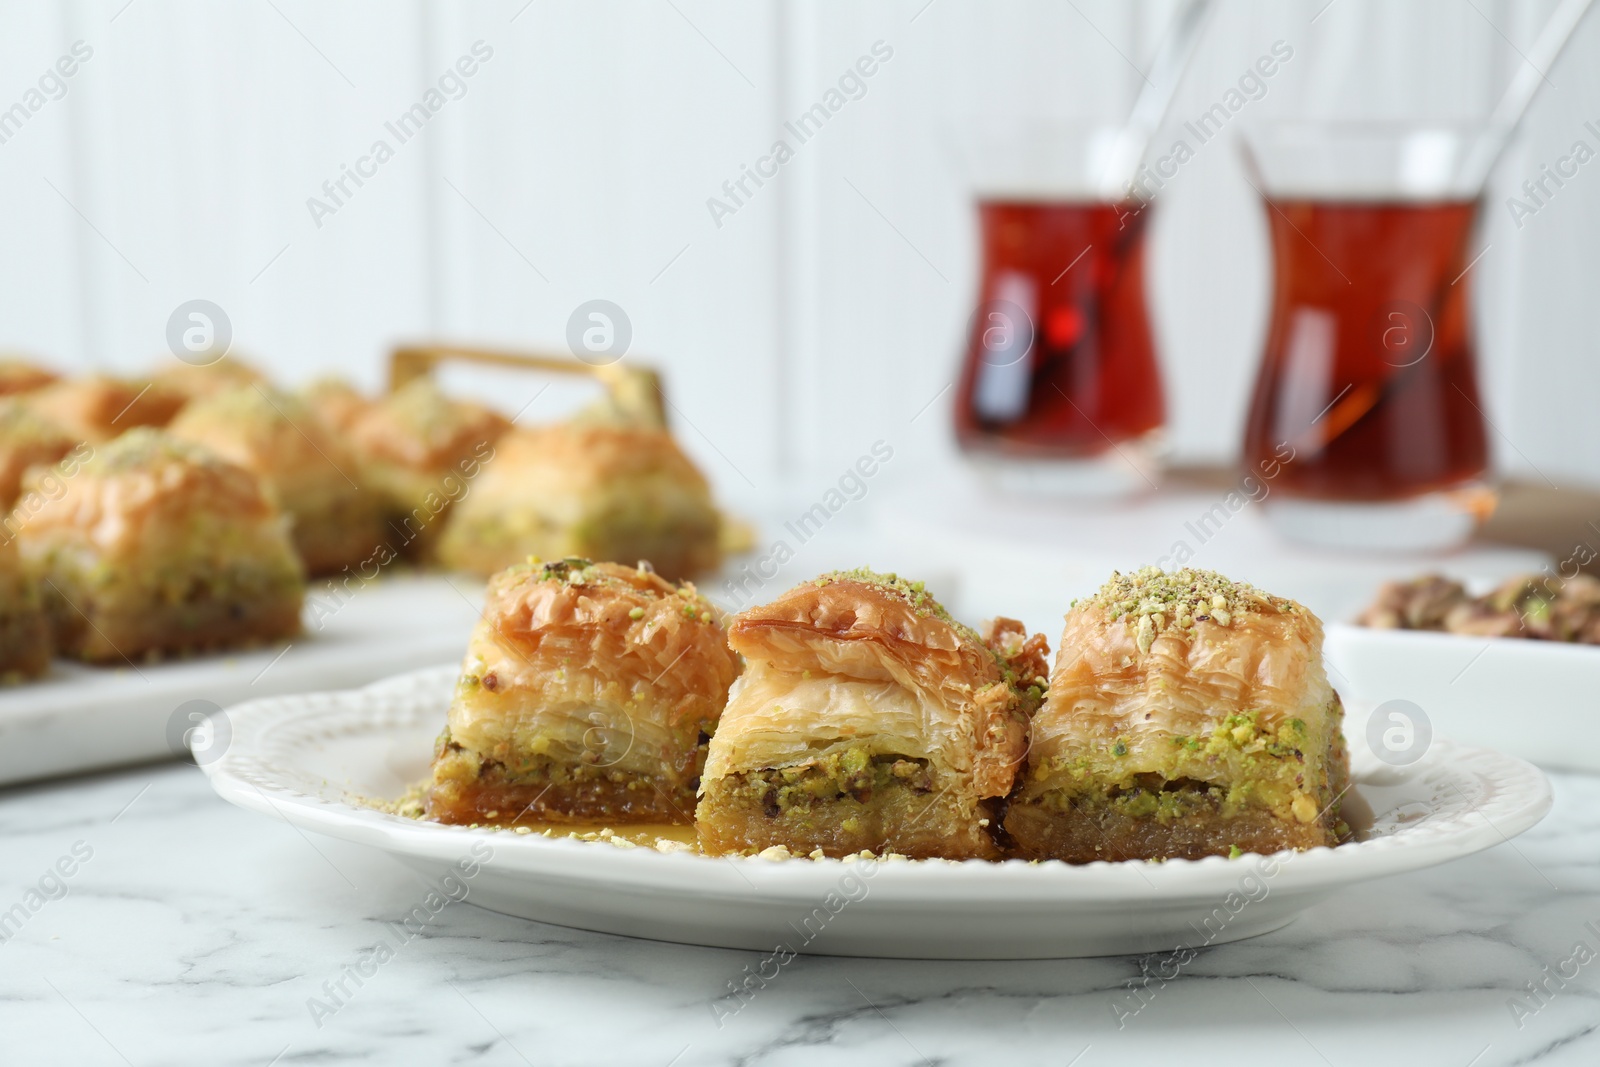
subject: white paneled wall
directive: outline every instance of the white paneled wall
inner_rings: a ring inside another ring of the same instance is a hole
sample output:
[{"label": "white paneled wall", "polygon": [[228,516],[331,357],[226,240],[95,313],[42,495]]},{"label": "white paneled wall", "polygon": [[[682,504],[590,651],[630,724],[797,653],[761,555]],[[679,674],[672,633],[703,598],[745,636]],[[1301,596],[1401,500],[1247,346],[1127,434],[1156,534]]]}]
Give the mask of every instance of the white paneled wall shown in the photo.
[{"label": "white paneled wall", "polygon": [[[0,257],[0,343],[71,366],[141,367],[163,352],[166,318],[181,301],[204,296],[229,311],[238,345],[295,382],[335,368],[375,386],[390,343],[430,335],[560,349],[576,305],[604,297],[629,313],[635,354],[665,366],[684,441],[733,495],[813,483],[882,436],[920,460],[949,459],[949,386],[976,276],[974,220],[953,147],[963,128],[996,116],[1112,119],[1127,111],[1174,3],[918,0],[866,5],[830,0],[440,3],[113,0],[0,8],[0,109],[17,102],[76,40],[94,49],[65,87],[0,145],[0,189],[7,211]],[[1535,217],[1514,226],[1503,201],[1524,180],[1600,122],[1600,18],[1591,19],[1557,69],[1488,195],[1477,285],[1486,380],[1504,468],[1600,484],[1600,376],[1590,311],[1600,275],[1600,163],[1590,165]],[[1517,66],[1554,1],[1385,3],[1221,0],[1175,106],[1179,118],[1201,112],[1278,38],[1297,54],[1237,123],[1282,116],[1471,118],[1483,114]],[[1171,399],[1171,436],[1180,459],[1226,459],[1234,450],[1262,330],[1268,279],[1264,220],[1231,143],[1208,144],[1163,194],[1153,234],[1151,293]],[[876,45],[893,53],[815,137],[802,144],[784,129]],[[720,221],[706,205],[783,137],[795,156]],[[571,401],[571,392],[501,377],[491,384],[502,403],[544,418]],[[349,167],[370,174],[319,221],[306,204]],[[404,144],[386,127],[433,90],[445,101]],[[393,158],[363,163],[381,139]]]}]

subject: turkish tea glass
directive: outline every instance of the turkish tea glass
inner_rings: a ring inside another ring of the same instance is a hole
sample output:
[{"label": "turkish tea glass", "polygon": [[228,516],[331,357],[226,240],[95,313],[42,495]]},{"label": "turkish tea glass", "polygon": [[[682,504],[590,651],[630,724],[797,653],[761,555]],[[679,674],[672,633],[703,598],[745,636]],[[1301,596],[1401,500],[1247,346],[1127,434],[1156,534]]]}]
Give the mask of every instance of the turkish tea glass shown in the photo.
[{"label": "turkish tea glass", "polygon": [[965,454],[1005,487],[1062,496],[1115,497],[1148,488],[1159,470],[1161,431],[1165,421],[1161,376],[1145,301],[1144,256],[1151,204],[1125,192],[1130,148],[1127,135],[1115,128],[1051,124],[1023,130],[989,131],[987,142],[969,152],[969,172],[974,185],[982,258],[976,308],[969,320],[955,406],[956,439]]},{"label": "turkish tea glass", "polygon": [[1242,460],[1251,473],[1271,472],[1272,492],[1264,503],[1269,522],[1290,539],[1324,547],[1410,551],[1450,547],[1466,540],[1495,503],[1486,481],[1489,460],[1469,296],[1476,251],[1472,245],[1481,189],[1463,187],[1464,161],[1482,133],[1474,128],[1381,124],[1295,122],[1266,124],[1245,136],[1246,165],[1266,204],[1273,259],[1271,319],[1247,421]]}]

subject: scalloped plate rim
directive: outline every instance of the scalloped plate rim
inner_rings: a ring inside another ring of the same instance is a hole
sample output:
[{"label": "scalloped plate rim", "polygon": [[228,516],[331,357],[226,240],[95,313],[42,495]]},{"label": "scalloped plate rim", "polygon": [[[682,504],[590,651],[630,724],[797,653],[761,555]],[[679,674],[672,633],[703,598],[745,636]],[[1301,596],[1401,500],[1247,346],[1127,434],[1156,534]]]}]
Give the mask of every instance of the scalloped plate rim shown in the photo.
[{"label": "scalloped plate rim", "polygon": [[[347,789],[337,799],[304,791],[287,781],[257,783],[240,776],[239,769],[251,760],[270,771],[257,747],[278,733],[277,743],[296,743],[281,732],[313,715],[327,721],[330,701],[337,713],[358,719],[354,726],[381,735],[396,728],[371,717],[387,698],[438,703],[440,695],[425,688],[453,683],[455,667],[435,667],[393,676],[359,689],[262,698],[226,709],[233,735],[227,753],[202,767],[216,792],[229,802],[323,834],[426,861],[449,862],[466,855],[475,840],[491,841],[499,870],[537,880],[657,891],[676,888],[726,900],[751,895],[807,899],[836,882],[844,861],[766,860],[756,857],[706,857],[484,829],[471,829],[403,818],[351,803]],[[1538,769],[1517,758],[1436,738],[1431,752],[1415,768],[1362,767],[1355,778],[1387,773],[1420,781],[1420,771],[1436,763],[1458,789],[1497,773],[1511,785],[1489,799],[1490,813],[1473,808],[1481,826],[1457,825],[1444,834],[1424,819],[1389,836],[1337,847],[1276,853],[1276,886],[1310,893],[1433,866],[1500,844],[1536,824],[1551,809],[1552,788]],[[1205,899],[1234,886],[1243,872],[1238,864],[1266,858],[1250,853],[1238,860],[1100,861],[1085,865],[1020,861],[883,861],[874,884],[895,899],[964,898],[976,904],[1018,898],[1078,903],[1097,901],[1131,907]],[[1465,815],[1450,815],[1460,825]]]}]

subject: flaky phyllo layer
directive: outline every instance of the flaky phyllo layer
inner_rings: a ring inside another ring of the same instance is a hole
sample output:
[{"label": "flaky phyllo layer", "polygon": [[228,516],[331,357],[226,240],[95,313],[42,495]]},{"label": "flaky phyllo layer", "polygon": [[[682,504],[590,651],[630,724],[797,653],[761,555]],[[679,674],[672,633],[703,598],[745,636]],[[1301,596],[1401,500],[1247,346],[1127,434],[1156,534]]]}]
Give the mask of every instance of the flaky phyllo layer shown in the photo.
[{"label": "flaky phyllo layer", "polygon": [[1039,638],[1023,652],[1021,627],[1005,621],[993,641],[1015,653],[1037,677],[1024,678],[975,632],[952,621],[916,583],[905,596],[897,591],[894,577],[854,572],[826,576],[793,591],[772,605],[745,613],[730,627],[730,642],[748,658],[748,669],[732,691],[705,774],[708,780],[732,773],[787,766],[819,759],[832,751],[864,746],[872,755],[895,755],[927,761],[937,772],[960,775],[978,796],[999,796],[1007,790],[1024,746],[1027,720],[1043,692],[1042,657]]},{"label": "flaky phyllo layer", "polygon": [[[491,580],[484,615],[473,634],[449,714],[448,731],[435,770],[435,806],[449,806],[460,792],[492,782],[498,787],[538,781],[558,783],[549,800],[560,804],[563,788],[620,789],[639,779],[667,794],[687,814],[704,757],[704,740],[714,729],[738,667],[715,609],[689,585],[675,586],[647,569],[571,559],[511,567]],[[463,763],[470,765],[470,781],[463,780]]]},{"label": "flaky phyllo layer", "polygon": [[1101,590],[1069,611],[1047,703],[1034,722],[1029,771],[1017,800],[1060,809],[1111,809],[1122,815],[1167,820],[1203,813],[1224,819],[1249,811],[1267,812],[1292,825],[1335,824],[1337,795],[1347,780],[1341,706],[1326,677],[1321,657],[1322,624],[1304,607],[1209,572],[1184,570],[1168,574],[1148,567],[1132,575],[1116,575]]},{"label": "flaky phyllo layer", "polygon": [[952,855],[975,855],[987,846],[984,803],[1007,793],[1025,753],[1027,724],[1043,693],[1043,638],[1028,639],[1019,624],[997,619],[986,639],[955,621],[917,584],[865,571],[824,575],[734,619],[729,642],[747,658],[747,671],[731,691],[703,776],[699,814],[702,846],[711,851],[746,851],[777,844],[840,855],[858,848],[901,848],[917,854],[938,854],[943,839]]}]

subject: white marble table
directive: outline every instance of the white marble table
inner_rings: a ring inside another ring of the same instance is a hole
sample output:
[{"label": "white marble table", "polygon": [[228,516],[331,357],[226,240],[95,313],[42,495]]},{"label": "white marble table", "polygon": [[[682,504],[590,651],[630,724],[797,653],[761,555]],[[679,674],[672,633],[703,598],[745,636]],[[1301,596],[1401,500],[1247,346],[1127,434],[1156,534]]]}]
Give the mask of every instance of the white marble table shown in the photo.
[{"label": "white marble table", "polygon": [[[392,924],[420,899],[420,878],[385,855],[313,836],[217,801],[193,766],[163,765],[0,793],[0,1064],[385,1064],[806,1064],[1133,1064],[1150,1062],[1375,1065],[1595,1064],[1600,1061],[1600,956],[1553,979],[1580,941],[1600,954],[1600,778],[1558,775],[1552,816],[1520,840],[1450,866],[1362,887],[1269,936],[1205,951],[1172,983],[1150,982],[1140,1008],[1138,958],[1012,963],[948,963],[799,958],[721,1027],[711,1006],[760,954],[674,946],[541,925],[455,904],[444,908],[419,937],[402,942]],[[379,965],[370,950],[381,940],[400,947]],[[1533,981],[1545,981],[1544,1005],[1527,994]]]}]

